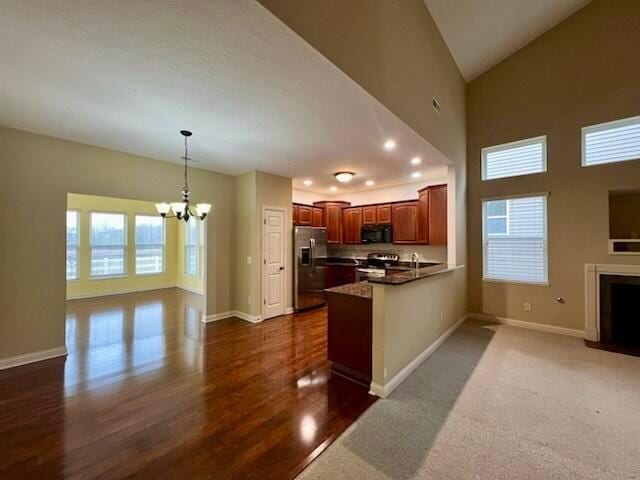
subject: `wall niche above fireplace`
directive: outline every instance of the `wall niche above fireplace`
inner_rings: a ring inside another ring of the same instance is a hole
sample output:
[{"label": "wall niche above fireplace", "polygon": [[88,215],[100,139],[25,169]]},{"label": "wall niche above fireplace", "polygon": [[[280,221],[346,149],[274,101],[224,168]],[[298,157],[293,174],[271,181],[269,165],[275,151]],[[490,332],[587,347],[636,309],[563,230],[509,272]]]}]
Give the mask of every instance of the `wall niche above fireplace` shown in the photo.
[{"label": "wall niche above fireplace", "polygon": [[615,255],[640,255],[640,190],[619,190],[619,191],[609,191],[609,253]]}]

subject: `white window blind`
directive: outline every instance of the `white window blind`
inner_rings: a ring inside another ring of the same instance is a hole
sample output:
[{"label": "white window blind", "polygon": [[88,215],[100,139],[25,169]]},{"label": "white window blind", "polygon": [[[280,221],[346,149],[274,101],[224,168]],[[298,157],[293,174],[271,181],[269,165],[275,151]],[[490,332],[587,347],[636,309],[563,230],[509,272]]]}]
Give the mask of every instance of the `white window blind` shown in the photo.
[{"label": "white window blind", "polygon": [[545,195],[483,201],[483,279],[546,284],[548,280],[547,237],[547,204]]},{"label": "white window blind", "polygon": [[582,128],[582,166],[589,166],[631,160],[640,159],[640,116]]},{"label": "white window blind", "polygon": [[545,172],[547,163],[546,156],[546,136],[533,138],[496,146],[488,147],[482,149],[482,180],[488,180]]},{"label": "white window blind", "polygon": [[135,233],[136,273],[139,275],[161,273],[164,271],[164,219],[158,216],[136,215],[135,220]]},{"label": "white window blind", "polygon": [[192,219],[185,224],[185,255],[184,259],[185,267],[185,272],[187,275],[196,276],[198,273],[198,222]]},{"label": "white window blind", "polygon": [[126,215],[117,213],[107,213],[91,212],[91,219],[90,237],[91,253],[91,276],[95,277],[119,275],[124,275],[126,271]]},{"label": "white window blind", "polygon": [[77,211],[69,210],[66,215],[66,280],[74,280],[78,279],[78,256],[79,234],[79,214]]}]

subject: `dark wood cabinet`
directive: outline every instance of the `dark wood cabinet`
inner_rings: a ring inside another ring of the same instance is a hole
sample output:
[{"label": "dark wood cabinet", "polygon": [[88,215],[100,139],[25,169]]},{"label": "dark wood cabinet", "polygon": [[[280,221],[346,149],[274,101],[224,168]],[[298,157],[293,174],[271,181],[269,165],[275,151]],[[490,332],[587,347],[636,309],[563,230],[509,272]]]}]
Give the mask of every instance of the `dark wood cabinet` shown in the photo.
[{"label": "dark wood cabinet", "polygon": [[418,239],[417,243],[422,244],[429,244],[429,193],[428,189],[424,189],[419,192],[418,207],[417,211],[418,233]]},{"label": "dark wood cabinet", "polygon": [[447,245],[447,185],[432,186],[427,189],[428,193],[428,243],[432,245]]},{"label": "dark wood cabinet", "polygon": [[295,204],[293,204],[292,211],[292,221],[294,226],[296,226],[298,223],[298,206]]},{"label": "dark wood cabinet", "polygon": [[363,209],[359,207],[352,208],[345,208],[343,211],[343,244],[357,244],[361,243],[361,230],[363,213]]},{"label": "dark wood cabinet", "polygon": [[376,205],[376,223],[381,224],[392,224],[392,208],[390,204],[386,204],[384,205]]},{"label": "dark wood cabinet", "polygon": [[312,226],[315,227],[320,227],[324,226],[324,210],[321,208],[317,207],[313,207],[312,210]]},{"label": "dark wood cabinet", "polygon": [[368,388],[372,377],[372,303],[371,299],[336,293],[329,293],[328,298],[328,358],[330,362],[332,372],[350,379]]},{"label": "dark wood cabinet", "polygon": [[418,201],[411,201],[393,204],[392,209],[393,243],[398,244],[414,244],[418,243]]},{"label": "dark wood cabinet", "polygon": [[362,220],[363,224],[376,224],[377,222],[376,206],[364,206],[366,207],[362,207]]},{"label": "dark wood cabinet", "polygon": [[303,226],[312,226],[312,207],[304,205],[298,205],[298,225]]},{"label": "dark wood cabinet", "polygon": [[328,265],[326,271],[326,280],[327,288],[330,288],[356,282],[356,266],[336,265]]},{"label": "dark wood cabinet", "polygon": [[324,209],[324,225],[327,230],[327,244],[342,244],[343,215],[342,214],[342,209],[351,205],[347,202],[315,202],[314,206]]}]

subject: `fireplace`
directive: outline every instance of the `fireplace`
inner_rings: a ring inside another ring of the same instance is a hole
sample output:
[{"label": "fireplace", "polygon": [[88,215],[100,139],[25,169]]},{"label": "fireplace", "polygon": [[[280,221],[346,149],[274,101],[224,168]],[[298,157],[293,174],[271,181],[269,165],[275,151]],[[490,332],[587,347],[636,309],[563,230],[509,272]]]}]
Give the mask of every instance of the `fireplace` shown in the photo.
[{"label": "fireplace", "polygon": [[640,346],[640,276],[602,274],[599,281],[600,325],[600,342],[630,346]]}]

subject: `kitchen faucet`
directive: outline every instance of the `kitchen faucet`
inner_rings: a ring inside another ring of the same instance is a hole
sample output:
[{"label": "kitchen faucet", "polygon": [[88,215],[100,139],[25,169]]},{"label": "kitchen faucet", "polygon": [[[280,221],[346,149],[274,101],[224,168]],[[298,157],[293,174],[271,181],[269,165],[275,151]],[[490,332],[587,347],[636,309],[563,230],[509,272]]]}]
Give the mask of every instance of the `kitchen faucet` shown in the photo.
[{"label": "kitchen faucet", "polygon": [[416,269],[420,268],[419,267],[419,256],[417,252],[413,252],[411,256],[411,265]]}]

